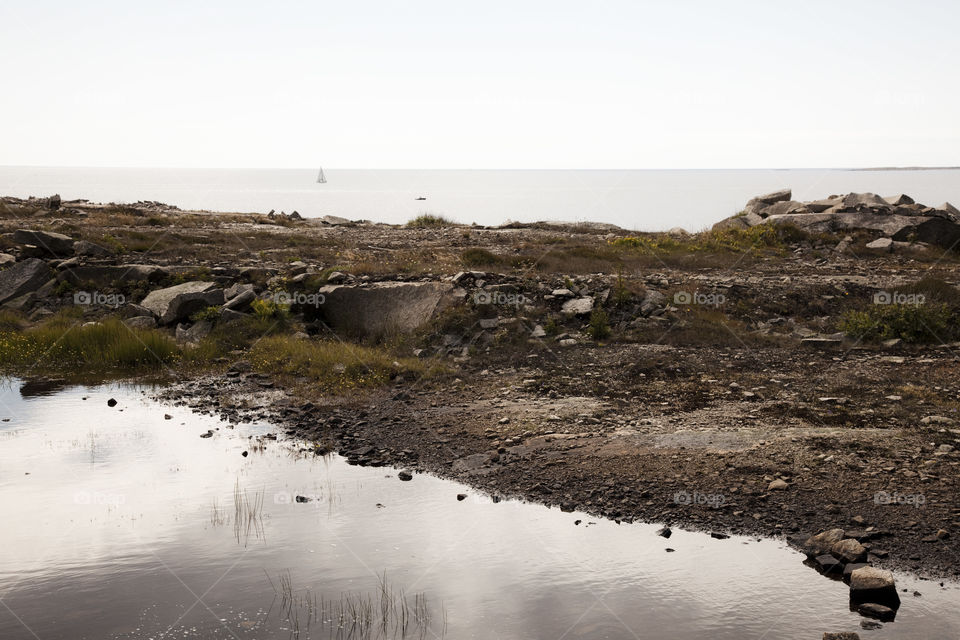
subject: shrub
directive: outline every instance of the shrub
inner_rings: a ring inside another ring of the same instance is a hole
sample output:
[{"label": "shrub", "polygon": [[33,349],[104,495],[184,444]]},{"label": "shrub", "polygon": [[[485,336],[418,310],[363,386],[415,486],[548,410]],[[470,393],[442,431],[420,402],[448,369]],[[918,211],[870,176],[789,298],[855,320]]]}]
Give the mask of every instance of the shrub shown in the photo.
[{"label": "shrub", "polygon": [[500,263],[500,258],[495,254],[485,249],[477,248],[471,248],[464,251],[461,255],[461,262],[468,267],[494,266]]},{"label": "shrub", "polygon": [[560,334],[560,326],[554,318],[550,318],[544,325],[543,324],[545,333],[549,336],[554,336]]},{"label": "shrub", "polygon": [[919,343],[945,340],[957,334],[956,327],[948,307],[943,304],[913,305],[889,304],[891,305],[875,305],[865,310],[854,310],[846,312],[841,319],[839,327],[848,336],[868,342],[899,338],[907,342]]},{"label": "shrub", "polygon": [[609,324],[608,315],[601,307],[595,307],[591,314],[587,333],[593,340],[601,340],[608,337],[611,333]]},{"label": "shrub", "polygon": [[615,306],[620,307],[631,301],[634,297],[634,292],[622,275],[622,268],[618,268],[617,277],[613,290],[612,296],[612,300]]},{"label": "shrub", "polygon": [[417,228],[443,227],[456,225],[456,223],[445,217],[433,214],[422,214],[406,223],[406,227]]},{"label": "shrub", "polygon": [[287,305],[279,304],[273,300],[257,298],[251,303],[251,307],[256,317],[262,320],[276,320],[285,321],[289,316],[289,308]]},{"label": "shrub", "polygon": [[208,307],[191,315],[189,319],[193,322],[207,321],[215,322],[219,319],[221,311],[221,307],[217,306],[208,306]]}]

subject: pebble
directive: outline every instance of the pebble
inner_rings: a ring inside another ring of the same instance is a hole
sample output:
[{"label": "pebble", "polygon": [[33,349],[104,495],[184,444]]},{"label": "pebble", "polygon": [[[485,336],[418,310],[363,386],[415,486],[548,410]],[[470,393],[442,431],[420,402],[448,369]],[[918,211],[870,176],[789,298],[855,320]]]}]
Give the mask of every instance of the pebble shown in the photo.
[{"label": "pebble", "polygon": [[788,488],[788,483],[781,479],[774,479],[768,486],[768,491],[783,490]]}]

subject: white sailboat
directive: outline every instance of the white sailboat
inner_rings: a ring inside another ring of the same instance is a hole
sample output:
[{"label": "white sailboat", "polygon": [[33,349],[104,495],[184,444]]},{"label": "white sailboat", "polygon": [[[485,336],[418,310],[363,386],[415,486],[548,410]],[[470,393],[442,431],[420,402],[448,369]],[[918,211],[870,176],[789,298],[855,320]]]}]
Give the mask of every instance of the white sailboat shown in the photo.
[{"label": "white sailboat", "polygon": [[326,183],[327,181],[322,168],[319,171],[318,177],[317,179],[317,183]]}]

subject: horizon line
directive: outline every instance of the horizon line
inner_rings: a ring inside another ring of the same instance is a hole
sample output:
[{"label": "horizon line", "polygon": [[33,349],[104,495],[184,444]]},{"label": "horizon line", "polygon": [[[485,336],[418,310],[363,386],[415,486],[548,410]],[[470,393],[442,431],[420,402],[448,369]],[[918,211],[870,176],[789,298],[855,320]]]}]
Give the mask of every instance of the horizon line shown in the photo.
[{"label": "horizon line", "polygon": [[960,170],[960,166],[919,165],[860,167],[703,167],[680,168],[676,167],[646,168],[621,167],[607,168],[579,168],[575,167],[561,168],[471,168],[467,167],[445,168],[421,167],[417,168],[377,167],[239,167],[157,166],[138,165],[134,166],[99,165],[32,165],[0,164],[0,168],[9,169],[94,169],[165,170],[230,171],[315,171],[319,169],[326,171],[519,171],[555,171],[559,172],[576,171],[585,172],[590,171],[603,172],[626,171],[816,171],[916,171],[943,170]]}]

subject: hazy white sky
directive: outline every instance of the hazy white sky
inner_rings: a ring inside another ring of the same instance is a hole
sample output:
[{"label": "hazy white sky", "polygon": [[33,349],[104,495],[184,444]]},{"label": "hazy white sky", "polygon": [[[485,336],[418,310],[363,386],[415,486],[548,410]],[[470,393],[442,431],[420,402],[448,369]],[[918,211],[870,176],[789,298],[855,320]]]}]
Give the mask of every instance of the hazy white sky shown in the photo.
[{"label": "hazy white sky", "polygon": [[960,165],[960,2],[947,1],[703,1],[440,1],[180,2],[4,0],[0,5],[0,65],[2,69],[0,164],[205,167],[475,168],[640,168],[827,167],[899,165]]}]

